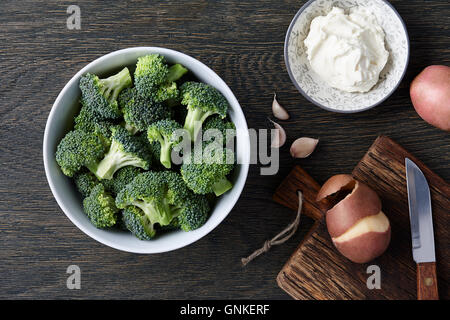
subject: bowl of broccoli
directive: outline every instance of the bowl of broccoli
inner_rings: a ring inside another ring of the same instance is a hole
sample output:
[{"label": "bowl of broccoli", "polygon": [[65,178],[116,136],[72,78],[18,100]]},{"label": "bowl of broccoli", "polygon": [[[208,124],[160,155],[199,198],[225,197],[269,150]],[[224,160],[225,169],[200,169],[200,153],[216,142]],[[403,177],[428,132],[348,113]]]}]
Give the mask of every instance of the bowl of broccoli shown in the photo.
[{"label": "bowl of broccoli", "polygon": [[[52,192],[61,209],[76,226],[92,238],[108,246],[124,251],[138,253],[159,253],[178,249],[199,240],[221,223],[233,208],[243,189],[248,173],[250,158],[250,144],[245,117],[237,100],[228,86],[215,72],[199,61],[183,53],[168,49],[155,47],[135,47],[109,53],[90,63],[72,77],[59,94],[49,114],[44,135],[43,152],[45,171]],[[173,160],[176,153],[181,161]],[[205,133],[213,132],[209,138]]]}]

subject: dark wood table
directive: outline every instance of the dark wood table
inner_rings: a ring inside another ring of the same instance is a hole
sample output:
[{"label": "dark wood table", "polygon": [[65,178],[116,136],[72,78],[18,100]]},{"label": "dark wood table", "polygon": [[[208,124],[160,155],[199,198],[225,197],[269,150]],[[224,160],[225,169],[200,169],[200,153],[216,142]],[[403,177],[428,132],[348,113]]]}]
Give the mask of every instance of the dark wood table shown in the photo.
[{"label": "dark wood table", "polygon": [[[409,85],[415,75],[429,64],[450,64],[450,3],[446,0],[423,1],[401,0],[391,1],[406,22],[411,42],[411,56],[408,71],[398,90],[385,102],[374,109],[358,114],[340,114],[328,112],[314,106],[299,94],[290,80],[284,64],[283,49],[285,33],[292,18],[305,1],[133,1],[26,1],[2,0],[0,6],[0,298],[129,298],[133,299],[230,298],[289,299],[288,295],[276,286],[275,277],[304,235],[306,225],[287,243],[258,258],[245,268],[241,267],[240,260],[282,229],[294,218],[294,213],[270,200],[274,190],[295,164],[300,164],[320,183],[335,173],[349,173],[379,134],[388,135],[414,154],[445,180],[450,180],[450,135],[423,122],[413,109],[409,97]],[[240,102],[251,128],[270,128],[272,94],[276,90],[280,102],[290,111],[291,119],[283,123],[288,133],[287,143],[280,151],[281,162],[279,173],[274,176],[259,176],[260,165],[251,166],[247,183],[239,201],[226,220],[207,236],[194,244],[174,252],[155,255],[138,255],[117,251],[92,240],[72,224],[57,205],[47,184],[42,159],[42,143],[46,120],[55,99],[67,81],[86,64],[100,56],[112,51],[133,46],[162,46],[182,51],[206,63],[226,81]],[[320,137],[319,147],[309,159],[295,160],[289,156],[289,145],[299,136]],[[73,263],[81,268],[81,290],[66,289],[67,267]],[[71,3],[81,7],[81,30],[68,30],[66,9]]]}]

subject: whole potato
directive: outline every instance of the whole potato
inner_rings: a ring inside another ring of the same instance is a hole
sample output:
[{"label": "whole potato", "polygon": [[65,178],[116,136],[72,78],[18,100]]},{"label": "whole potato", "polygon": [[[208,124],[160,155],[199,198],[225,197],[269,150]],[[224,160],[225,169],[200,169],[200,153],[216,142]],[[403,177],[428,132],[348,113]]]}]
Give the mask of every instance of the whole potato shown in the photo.
[{"label": "whole potato", "polygon": [[410,87],[410,94],[413,105],[418,114],[427,122],[436,127],[446,131],[450,131],[450,67],[442,65],[433,65],[425,68],[413,81]]}]

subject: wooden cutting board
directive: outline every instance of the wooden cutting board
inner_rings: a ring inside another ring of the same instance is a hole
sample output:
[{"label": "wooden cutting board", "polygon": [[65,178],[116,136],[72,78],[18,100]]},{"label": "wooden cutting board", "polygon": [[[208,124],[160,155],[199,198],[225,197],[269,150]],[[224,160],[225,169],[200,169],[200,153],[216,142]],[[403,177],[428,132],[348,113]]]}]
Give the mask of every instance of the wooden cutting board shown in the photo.
[{"label": "wooden cutting board", "polygon": [[[440,298],[448,300],[450,296],[449,278],[450,258],[448,253],[450,234],[450,185],[434,173],[420,161],[388,137],[379,136],[351,174],[357,179],[369,185],[376,191],[382,200],[383,210],[391,222],[392,236],[389,248],[382,256],[366,264],[356,264],[346,259],[335,249],[327,232],[324,220],[325,209],[315,204],[315,196],[320,187],[304,170],[297,165],[278,188],[272,199],[277,202],[297,211],[298,200],[296,194],[298,189],[304,193],[304,202],[303,213],[316,220],[313,227],[277,276],[278,285],[295,299],[417,299],[416,278],[416,265],[412,257],[410,227],[405,173],[404,158],[408,157],[420,167],[428,181],[431,193],[437,263],[438,283]],[[381,271],[381,289],[368,289],[366,282],[371,273],[366,273],[369,265],[378,265]]]}]

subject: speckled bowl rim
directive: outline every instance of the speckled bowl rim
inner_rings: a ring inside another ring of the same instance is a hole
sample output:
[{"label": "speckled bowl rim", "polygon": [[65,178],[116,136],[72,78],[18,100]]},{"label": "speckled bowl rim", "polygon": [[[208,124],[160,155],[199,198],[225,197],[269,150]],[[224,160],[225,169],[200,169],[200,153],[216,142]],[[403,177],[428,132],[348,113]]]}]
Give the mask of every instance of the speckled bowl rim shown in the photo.
[{"label": "speckled bowl rim", "polygon": [[401,83],[405,75],[408,68],[410,56],[410,42],[408,33],[406,25],[404,21],[398,12],[391,3],[386,0],[380,0],[388,5],[391,9],[398,17],[403,27],[406,36],[407,48],[407,54],[405,66],[402,74],[397,83],[394,87],[386,96],[370,106],[361,109],[353,110],[343,110],[330,108],[321,104],[312,99],[300,86],[294,76],[291,69],[288,56],[288,46],[291,33],[294,26],[297,20],[304,10],[317,0],[309,0],[300,8],[292,20],[289,26],[285,37],[284,48],[284,59],[287,71],[291,80],[299,92],[309,101],[315,105],[325,110],[333,112],[342,113],[357,113],[365,111],[373,108],[387,100],[397,89]]}]

